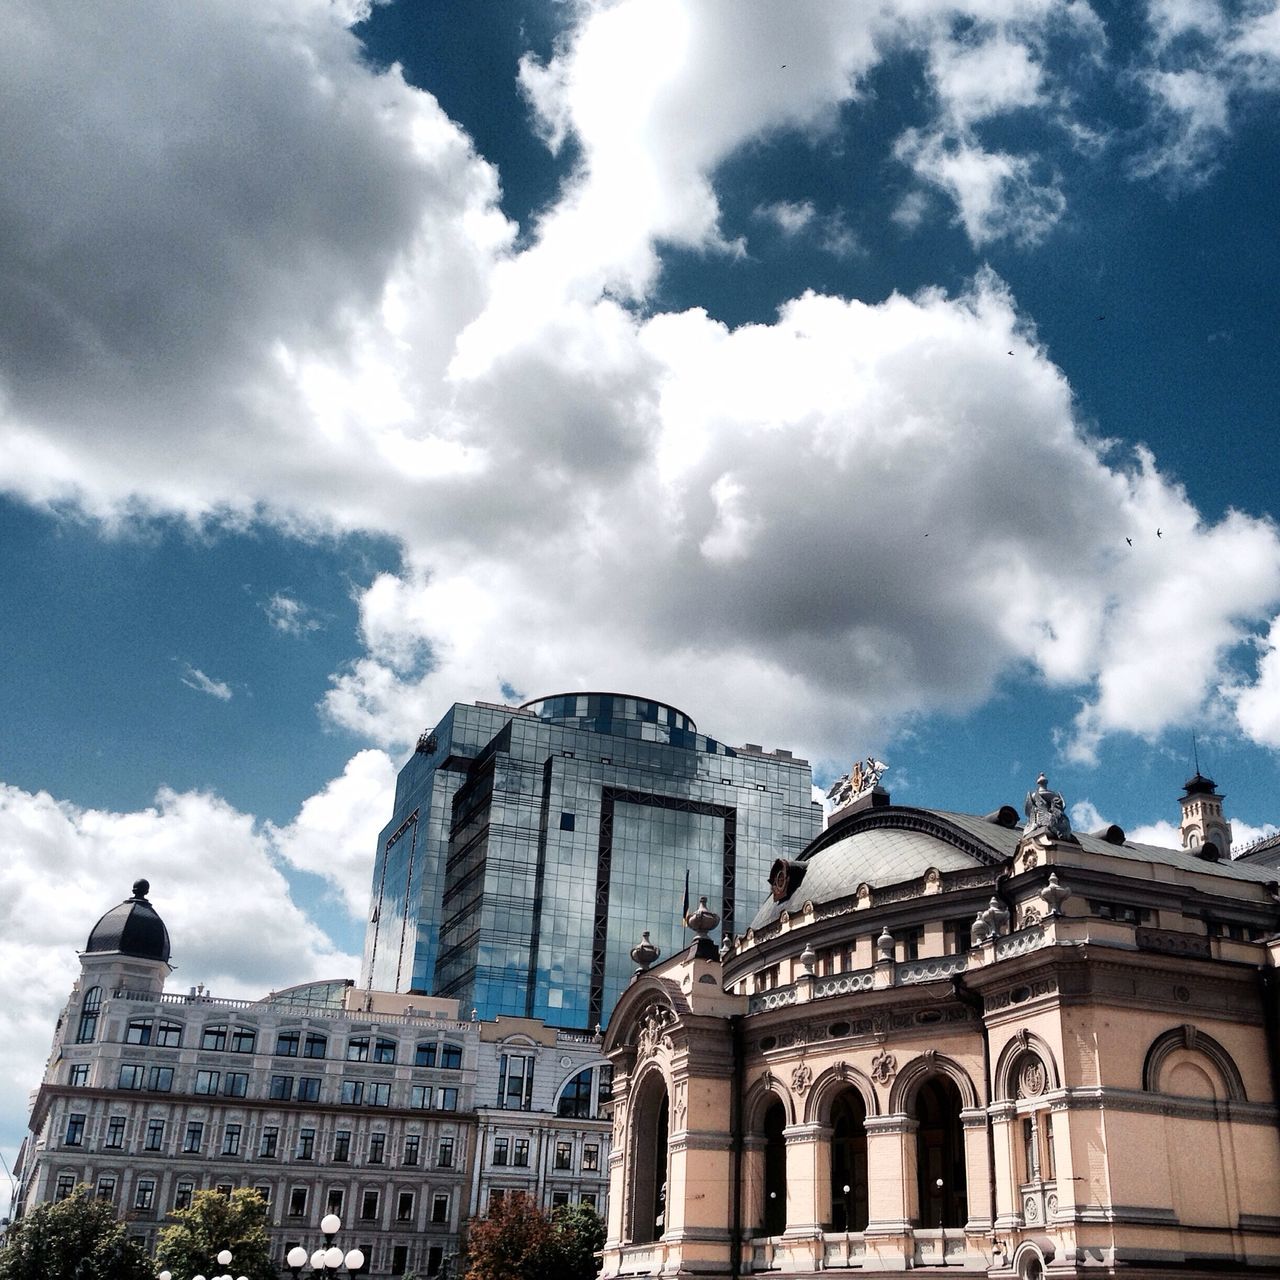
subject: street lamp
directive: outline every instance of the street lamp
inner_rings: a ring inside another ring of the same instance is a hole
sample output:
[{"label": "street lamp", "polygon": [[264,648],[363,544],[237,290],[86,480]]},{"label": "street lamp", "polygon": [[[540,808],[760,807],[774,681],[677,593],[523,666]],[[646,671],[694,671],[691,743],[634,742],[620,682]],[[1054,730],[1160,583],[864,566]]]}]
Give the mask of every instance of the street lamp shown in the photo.
[{"label": "street lamp", "polygon": [[940,1176],[935,1182],[938,1198],[939,1246],[941,1256],[939,1265],[943,1266],[947,1265],[944,1220],[944,1206],[943,1193],[944,1181]]},{"label": "street lamp", "polygon": [[[309,1256],[311,1273],[336,1272],[345,1265],[349,1275],[357,1275],[365,1266],[365,1256],[359,1248],[353,1248],[344,1254],[342,1249],[334,1243],[334,1238],[341,1229],[342,1224],[338,1216],[330,1213],[321,1220],[320,1229],[324,1239],[324,1247],[316,1249]],[[308,1260],[307,1250],[299,1244],[289,1251],[285,1262],[295,1278],[299,1277]]]}]

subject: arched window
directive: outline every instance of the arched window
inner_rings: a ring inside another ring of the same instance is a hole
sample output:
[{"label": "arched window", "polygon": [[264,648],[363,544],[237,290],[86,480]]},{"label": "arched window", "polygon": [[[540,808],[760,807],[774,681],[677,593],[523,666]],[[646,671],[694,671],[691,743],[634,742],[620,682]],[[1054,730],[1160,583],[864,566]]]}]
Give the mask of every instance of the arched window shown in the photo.
[{"label": "arched window", "polygon": [[957,1086],[947,1076],[935,1075],[924,1081],[916,1095],[914,1110],[918,1123],[917,1150],[919,1225],[923,1227],[962,1227],[967,1219],[967,1194],[961,1114],[962,1100]]},{"label": "arched window", "polygon": [[102,996],[101,988],[95,986],[87,991],[83,1001],[77,1033],[76,1042],[81,1044],[92,1043],[96,1038],[97,1029],[101,1006]]},{"label": "arched window", "polygon": [[593,1119],[599,1116],[601,1107],[610,1103],[612,1095],[612,1067],[607,1064],[583,1069],[566,1083],[561,1092],[557,1104],[557,1113],[562,1118]]},{"label": "arched window", "polygon": [[859,1090],[851,1088],[843,1091],[834,1099],[831,1112],[831,1198],[833,1226],[836,1231],[862,1232],[868,1223],[868,1178],[865,1100]]},{"label": "arched window", "polygon": [[456,1044],[445,1042],[440,1045],[440,1067],[444,1069],[457,1070],[462,1068],[462,1047]]},{"label": "arched window", "polygon": [[661,1077],[655,1071],[643,1082],[633,1106],[631,1118],[631,1193],[629,1199],[630,1240],[637,1244],[650,1243],[660,1238],[666,1230],[666,1202],[667,1190],[669,1105],[667,1089]]},{"label": "arched window", "polygon": [[787,1118],[784,1103],[776,1098],[766,1110],[763,1123],[765,1140],[764,1165],[764,1235],[779,1236],[785,1232],[787,1224],[786,1148],[784,1133]]},{"label": "arched window", "polygon": [[242,1053],[254,1053],[256,1048],[256,1029],[245,1026],[235,1026],[231,1036],[231,1048],[233,1052]]},{"label": "arched window", "polygon": [[206,1026],[202,1029],[200,1046],[201,1050],[211,1050],[222,1051],[226,1049],[228,1029],[226,1023]]}]

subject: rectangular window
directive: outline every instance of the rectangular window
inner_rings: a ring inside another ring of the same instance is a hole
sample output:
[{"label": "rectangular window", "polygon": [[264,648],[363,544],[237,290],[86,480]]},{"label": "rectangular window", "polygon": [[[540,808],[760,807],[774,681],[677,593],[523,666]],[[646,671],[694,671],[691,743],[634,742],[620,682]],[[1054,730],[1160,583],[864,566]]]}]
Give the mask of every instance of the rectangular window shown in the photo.
[{"label": "rectangular window", "polygon": [[436,1193],[433,1198],[431,1221],[435,1223],[444,1223],[448,1222],[449,1204],[449,1195],[445,1193]]},{"label": "rectangular window", "polygon": [[194,1092],[199,1095],[217,1095],[220,1079],[220,1073],[215,1070],[197,1070]]},{"label": "rectangular window", "polygon": [[241,1072],[225,1072],[223,1090],[224,1096],[233,1097],[246,1097],[249,1077],[247,1073]]},{"label": "rectangular window", "polygon": [[392,1260],[391,1275],[396,1276],[404,1275],[407,1269],[408,1249],[406,1245],[394,1245],[392,1251]]},{"label": "rectangular window", "polygon": [[584,1171],[595,1171],[599,1169],[599,1146],[594,1144],[585,1144],[583,1151],[583,1156],[582,1167]]},{"label": "rectangular window", "polygon": [[150,1151],[158,1151],[163,1149],[165,1123],[164,1119],[151,1119],[148,1123],[144,1149]]},{"label": "rectangular window", "polygon": [[222,1154],[226,1156],[234,1156],[240,1153],[242,1129],[242,1125],[233,1123],[224,1126]]},{"label": "rectangular window", "polygon": [[262,1199],[264,1204],[269,1208],[271,1203],[271,1187],[267,1184],[255,1184],[254,1189]]},{"label": "rectangular window", "polygon": [[304,1047],[304,1056],[308,1058],[321,1059],[326,1056],[327,1046],[327,1039],[322,1035],[315,1033],[308,1033],[305,1038]]},{"label": "rectangular window", "polygon": [[1053,1138],[1053,1115],[1051,1112],[1044,1115],[1044,1137],[1041,1164],[1043,1176],[1046,1181],[1051,1181],[1055,1179],[1055,1168]]},{"label": "rectangular window", "polygon": [[299,1132],[295,1158],[299,1160],[313,1160],[315,1137],[315,1128],[303,1128]]},{"label": "rectangular window", "polygon": [[353,1080],[343,1080],[341,1084],[341,1102],[345,1105],[358,1105],[363,1102],[365,1085],[363,1081]]},{"label": "rectangular window", "polygon": [[279,1128],[275,1126],[268,1126],[263,1128],[260,1140],[259,1153],[259,1158],[275,1158],[278,1150]]},{"label": "rectangular window", "polygon": [[427,1276],[432,1277],[437,1276],[441,1273],[443,1262],[443,1247],[437,1245],[428,1247],[427,1256]]},{"label": "rectangular window", "polygon": [[314,1102],[319,1101],[321,1092],[321,1078],[315,1077],[299,1077],[297,1084],[296,1097],[299,1102]]},{"label": "rectangular window", "polygon": [[397,1222],[407,1222],[412,1220],[414,1208],[414,1192],[403,1191],[398,1194],[397,1203],[396,1218]]},{"label": "rectangular window", "polygon": [[402,1163],[406,1166],[416,1166],[419,1161],[420,1138],[417,1134],[406,1136]]},{"label": "rectangular window", "polygon": [[227,1028],[225,1024],[203,1028],[201,1038],[200,1049],[210,1051],[224,1051],[226,1047],[227,1035]]},{"label": "rectangular window", "polygon": [[274,1075],[270,1078],[269,1095],[270,1100],[288,1100],[292,1097],[293,1077],[285,1075]]},{"label": "rectangular window", "polygon": [[365,1036],[361,1037],[353,1037],[348,1040],[346,1052],[346,1060],[351,1061],[364,1062],[369,1060],[370,1046],[370,1037]]},{"label": "rectangular window", "polygon": [[153,1020],[149,1018],[132,1019],[127,1025],[125,1043],[133,1045],[147,1045],[151,1043],[153,1028]]},{"label": "rectangular window", "polygon": [[529,1138],[517,1138],[514,1152],[511,1157],[511,1162],[518,1169],[527,1169],[529,1165]]},{"label": "rectangular window", "polygon": [[502,1054],[500,1062],[500,1071],[497,1103],[499,1107],[506,1109],[527,1110],[531,1109],[534,1060],[531,1055],[513,1054]]},{"label": "rectangular window", "polygon": [[233,1184],[229,1182],[217,1182],[215,1188],[218,1194],[227,1199],[230,1198],[233,1188]]},{"label": "rectangular window", "polygon": [[190,1208],[195,1184],[191,1181],[179,1181],[176,1185],[174,1205],[175,1210],[184,1210]]},{"label": "rectangular window", "polygon": [[570,1170],[572,1166],[572,1151],[571,1144],[567,1142],[556,1142],[553,1167],[557,1170]]},{"label": "rectangular window", "polygon": [[59,1201],[68,1199],[71,1195],[75,1186],[75,1179],[74,1175],[68,1174],[58,1175],[56,1186],[55,1199]]},{"label": "rectangular window", "polygon": [[367,1100],[369,1105],[385,1107],[390,1105],[391,1087],[389,1083],[379,1082],[371,1082],[368,1091]]},{"label": "rectangular window", "polygon": [[203,1122],[188,1122],[183,1144],[183,1152],[189,1154],[198,1153],[201,1149],[203,1138]]},{"label": "rectangular window", "polygon": [[89,1071],[89,1064],[75,1064],[70,1067],[69,1074],[69,1084],[73,1087],[84,1087],[88,1085]]},{"label": "rectangular window", "polygon": [[96,1193],[96,1197],[101,1200],[110,1201],[114,1200],[116,1180],[113,1176],[103,1176],[98,1179]]},{"label": "rectangular window", "polygon": [[386,1137],[385,1133],[372,1133],[369,1141],[368,1164],[380,1164],[384,1162]]},{"label": "rectangular window", "polygon": [[153,1066],[149,1070],[147,1085],[148,1089],[155,1092],[166,1092],[171,1091],[174,1077],[174,1069],[170,1067]]},{"label": "rectangular window", "polygon": [[153,1208],[156,1183],[153,1179],[140,1179],[136,1185],[134,1201],[134,1209],[147,1210]]},{"label": "rectangular window", "polygon": [[288,1207],[288,1217],[301,1217],[305,1215],[307,1206],[307,1187],[293,1187],[290,1191],[290,1195]]},{"label": "rectangular window", "polygon": [[1024,1162],[1025,1180],[1029,1182],[1038,1180],[1040,1175],[1037,1136],[1037,1125],[1034,1117],[1025,1117],[1022,1122],[1023,1132]]},{"label": "rectangular window", "polygon": [[361,1220],[376,1220],[378,1216],[379,1200],[379,1192],[375,1190],[365,1190],[362,1195],[360,1215]]},{"label": "rectangular window", "polygon": [[345,1198],[344,1188],[333,1187],[328,1190],[326,1204],[327,1212],[335,1215],[340,1216],[343,1210]]},{"label": "rectangular window", "polygon": [[416,1048],[414,1066],[419,1067],[435,1067],[437,1055],[437,1042],[420,1042]]},{"label": "rectangular window", "polygon": [[300,1031],[285,1031],[278,1033],[275,1054],[282,1056],[298,1056],[301,1038]]},{"label": "rectangular window", "polygon": [[584,1193],[581,1197],[581,1204],[595,1210],[597,1205],[597,1197],[595,1193]]},{"label": "rectangular window", "polygon": [[438,1109],[446,1111],[456,1111],[458,1103],[458,1088],[440,1088],[437,1092],[437,1098],[436,1105]]},{"label": "rectangular window", "polygon": [[445,1042],[441,1045],[440,1060],[441,1069],[456,1070],[462,1069],[462,1050],[460,1045]]},{"label": "rectangular window", "polygon": [[145,1076],[145,1069],[142,1065],[128,1064],[122,1064],[119,1071],[119,1088],[130,1090],[139,1090],[143,1088]]},{"label": "rectangular window", "polygon": [[112,1116],[109,1120],[104,1147],[118,1149],[123,1147],[126,1122],[126,1118],[122,1116]]},{"label": "rectangular window", "polygon": [[492,1162],[493,1166],[507,1166],[509,1157],[509,1139],[505,1137],[495,1137],[494,1142]]},{"label": "rectangular window", "polygon": [[69,1115],[64,1141],[64,1146],[79,1146],[83,1144],[86,1121],[86,1115],[81,1113],[73,1113]]},{"label": "rectangular window", "polygon": [[431,1109],[433,1098],[433,1089],[429,1086],[414,1085],[411,1089],[411,1106],[416,1109]]},{"label": "rectangular window", "polygon": [[161,1047],[175,1048],[181,1046],[183,1028],[181,1024],[167,1021],[162,1021],[158,1026],[155,1038],[155,1044]]},{"label": "rectangular window", "polygon": [[454,1137],[446,1136],[439,1139],[437,1166],[442,1167],[453,1167],[454,1161]]},{"label": "rectangular window", "polygon": [[904,961],[913,961],[919,959],[919,950],[922,937],[922,930],[917,928],[902,931],[901,938],[902,954]]},{"label": "rectangular window", "polygon": [[564,1191],[557,1191],[552,1193],[552,1209],[568,1206],[569,1201],[569,1193]]},{"label": "rectangular window", "polygon": [[238,1053],[254,1053],[256,1046],[256,1030],[251,1028],[238,1026],[234,1030],[231,1037],[231,1051]]},{"label": "rectangular window", "polygon": [[560,830],[571,832],[575,830],[575,813],[566,811],[562,811],[560,817]]},{"label": "rectangular window", "polygon": [[333,1158],[334,1162],[348,1162],[350,1158],[351,1131],[337,1131],[335,1135]]}]

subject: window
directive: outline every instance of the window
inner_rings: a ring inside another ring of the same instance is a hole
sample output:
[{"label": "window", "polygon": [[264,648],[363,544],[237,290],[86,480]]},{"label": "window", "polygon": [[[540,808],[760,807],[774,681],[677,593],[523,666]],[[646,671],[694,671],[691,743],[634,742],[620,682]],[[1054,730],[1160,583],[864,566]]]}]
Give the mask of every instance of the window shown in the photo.
[{"label": "window", "polygon": [[167,1021],[161,1021],[158,1026],[155,1037],[154,1043],[161,1047],[175,1048],[181,1046],[183,1028],[181,1024]]},{"label": "window", "polygon": [[273,1075],[270,1080],[269,1091],[269,1099],[274,1100],[289,1100],[292,1095],[293,1085],[293,1077],[284,1075]]},{"label": "window", "polygon": [[271,1201],[271,1187],[267,1184],[266,1183],[255,1184],[254,1189],[262,1199],[265,1205],[269,1208]]},{"label": "window", "polygon": [[313,1160],[315,1137],[315,1128],[303,1128],[299,1132],[295,1158],[299,1160]]},{"label": "window", "polygon": [[404,1245],[394,1245],[392,1251],[392,1260],[391,1275],[396,1276],[404,1275],[407,1269],[408,1259],[408,1247]]},{"label": "window", "polygon": [[414,1208],[414,1193],[409,1191],[401,1191],[398,1196],[397,1201],[396,1218],[397,1222],[407,1222],[412,1220]]},{"label": "window", "polygon": [[143,1149],[150,1151],[162,1151],[164,1139],[165,1123],[163,1119],[153,1118],[148,1121],[146,1138]]},{"label": "window", "polygon": [[71,1174],[61,1174],[57,1179],[55,1196],[56,1200],[60,1201],[68,1199],[71,1195],[75,1186],[75,1177]]},{"label": "window", "polygon": [[219,1087],[220,1073],[215,1070],[197,1070],[194,1093],[204,1095],[216,1095]]},{"label": "window", "polygon": [[583,1151],[582,1167],[584,1171],[595,1171],[599,1169],[599,1146],[594,1144],[585,1144]]},{"label": "window", "polygon": [[389,1105],[391,1088],[390,1083],[380,1082],[371,1082],[368,1091],[367,1100],[369,1105],[385,1107]]},{"label": "window", "polygon": [[437,1098],[436,1105],[438,1109],[446,1111],[456,1111],[458,1100],[458,1088],[442,1088],[437,1091]]},{"label": "window", "polygon": [[340,1216],[343,1210],[345,1197],[343,1188],[337,1187],[331,1187],[327,1193],[326,1208],[328,1213]]},{"label": "window", "polygon": [[462,1051],[461,1046],[447,1042],[441,1045],[440,1054],[440,1068],[454,1070],[461,1069],[462,1063]]},{"label": "window", "polygon": [[1055,1180],[1055,1166],[1053,1144],[1053,1116],[1051,1112],[1044,1115],[1044,1138],[1041,1148],[1042,1152],[1041,1165],[1043,1178],[1047,1181]]},{"label": "window", "polygon": [[438,1043],[434,1042],[421,1042],[416,1046],[414,1066],[419,1067],[436,1067]]},{"label": "window", "polygon": [[184,1210],[190,1208],[194,1189],[194,1182],[188,1181],[179,1181],[176,1185],[174,1205],[174,1210]]},{"label": "window", "polygon": [[517,1167],[527,1167],[529,1163],[529,1140],[524,1138],[518,1138],[514,1140],[513,1165]]},{"label": "window", "polygon": [[531,1055],[519,1054],[503,1054],[501,1057],[497,1105],[503,1109],[526,1110],[531,1109],[534,1060]]},{"label": "window", "polygon": [[260,1139],[259,1158],[275,1158],[278,1150],[279,1130],[278,1126],[268,1126],[263,1128]]},{"label": "window", "polygon": [[234,1156],[240,1153],[242,1129],[241,1124],[228,1124],[224,1127],[222,1154],[226,1156]]},{"label": "window", "polygon": [[146,1073],[143,1065],[131,1064],[121,1064],[118,1083],[120,1089],[139,1090],[143,1088]]},{"label": "window", "polygon": [[238,1053],[254,1053],[256,1046],[256,1030],[249,1027],[237,1026],[231,1036],[231,1051]]},{"label": "window", "polygon": [[583,1205],[595,1210],[597,1206],[597,1197],[595,1193],[583,1193],[580,1201]]},{"label": "window", "polygon": [[327,1050],[327,1037],[316,1033],[308,1033],[305,1038],[304,1047],[304,1056],[308,1058],[325,1058]]},{"label": "window", "polygon": [[509,1149],[509,1139],[505,1137],[495,1137],[494,1142],[492,1162],[493,1166],[504,1166],[508,1165]]},{"label": "window", "polygon": [[233,1184],[229,1182],[217,1182],[215,1188],[217,1193],[227,1199],[229,1199],[233,1189]]},{"label": "window", "polygon": [[152,1091],[159,1092],[171,1092],[175,1070],[171,1067],[152,1066],[148,1074],[147,1088]]},{"label": "window", "polygon": [[591,1068],[587,1068],[576,1075],[565,1087],[558,1101],[558,1115],[563,1118],[592,1118],[592,1089],[594,1072]]},{"label": "window", "polygon": [[448,1222],[449,1202],[449,1193],[436,1193],[433,1198],[431,1219],[432,1223],[444,1223]]},{"label": "window", "polygon": [[452,1167],[454,1163],[454,1139],[451,1135],[439,1139],[437,1158],[437,1167]]},{"label": "window", "polygon": [[224,1023],[205,1027],[202,1032],[200,1046],[201,1050],[222,1051],[226,1050],[227,1034],[228,1029]]},{"label": "window", "polygon": [[187,1154],[199,1153],[203,1140],[203,1122],[188,1122],[183,1144],[183,1152]]},{"label": "window", "polygon": [[134,1201],[134,1209],[149,1210],[153,1207],[155,1191],[155,1179],[139,1179],[136,1185]]},{"label": "window", "polygon": [[293,1187],[290,1191],[290,1195],[287,1213],[291,1217],[301,1217],[305,1215],[307,1206],[307,1187]]},{"label": "window", "polygon": [[569,1142],[556,1142],[553,1167],[557,1170],[572,1170],[572,1148]]},{"label": "window", "polygon": [[419,1161],[420,1135],[413,1134],[406,1136],[402,1163],[406,1166],[416,1166]]},{"label": "window", "polygon": [[372,1133],[369,1141],[368,1164],[380,1164],[384,1162],[386,1137],[385,1133]]},{"label": "window", "polygon": [[125,1043],[133,1045],[147,1045],[151,1043],[154,1026],[153,1020],[149,1018],[130,1019],[126,1030]]},{"label": "window", "polygon": [[440,1275],[443,1263],[443,1246],[429,1246],[427,1256],[427,1275],[430,1277]]},{"label": "window", "polygon": [[376,1220],[378,1216],[379,1202],[379,1192],[375,1190],[365,1190],[362,1195],[360,1215],[361,1220]]},{"label": "window", "polygon": [[302,1077],[298,1079],[296,1095],[298,1101],[308,1101],[312,1102],[319,1101],[321,1090],[321,1079],[317,1077]]},{"label": "window", "polygon": [[569,1200],[569,1193],[564,1191],[557,1191],[552,1193],[552,1206],[553,1212],[556,1208],[567,1207]]},{"label": "window", "polygon": [[115,1176],[103,1176],[98,1179],[96,1191],[96,1198],[106,1201],[114,1201],[116,1182]]},{"label": "window", "polygon": [[93,987],[86,992],[82,1006],[76,1039],[79,1044],[91,1043],[95,1040],[102,999],[101,987]]},{"label": "window", "polygon": [[433,1090],[431,1086],[414,1085],[411,1089],[411,1106],[416,1109],[431,1109],[433,1098]]},{"label": "window", "polygon": [[945,927],[950,953],[955,954],[966,954],[972,947],[972,920],[967,918],[947,921]]},{"label": "window", "polygon": [[243,1072],[226,1072],[224,1076],[223,1092],[225,1097],[243,1097],[247,1095],[248,1074]]},{"label": "window", "polygon": [[1024,1171],[1025,1181],[1030,1182],[1038,1180],[1040,1176],[1037,1125],[1034,1117],[1026,1117],[1022,1120],[1024,1159]]},{"label": "window", "polygon": [[575,813],[562,810],[560,817],[560,830],[571,832],[575,830]]},{"label": "window", "polygon": [[64,1146],[79,1146],[83,1144],[86,1121],[85,1113],[71,1113],[68,1118],[67,1127],[64,1142]]},{"label": "window", "polygon": [[357,1080],[343,1080],[341,1084],[341,1102],[346,1105],[357,1105],[363,1102],[364,1092],[364,1082]]},{"label": "window", "polygon": [[109,1118],[106,1138],[104,1144],[105,1148],[122,1148],[124,1144],[124,1137],[126,1122],[126,1118],[122,1116],[113,1116]]},{"label": "window", "polygon": [[348,1040],[346,1051],[346,1060],[363,1062],[369,1060],[370,1048],[370,1039],[367,1035],[359,1037],[353,1037]]},{"label": "window", "polygon": [[75,1064],[70,1067],[69,1074],[69,1084],[73,1087],[84,1087],[88,1085],[89,1068],[89,1064]]},{"label": "window", "polygon": [[282,1056],[298,1056],[301,1036],[299,1031],[285,1031],[278,1033],[275,1054]]},{"label": "window", "polygon": [[505,1200],[505,1189],[497,1188],[499,1189],[491,1189],[488,1200],[488,1209],[491,1213],[495,1206],[499,1205]]},{"label": "window", "polygon": [[905,961],[913,961],[919,959],[919,950],[923,932],[920,928],[902,930],[900,937],[902,952],[902,956]]},{"label": "window", "polygon": [[336,1131],[333,1155],[334,1162],[347,1162],[350,1158],[351,1131]]},{"label": "window", "polygon": [[396,1044],[394,1040],[379,1038],[375,1043],[373,1055],[373,1062],[389,1064],[396,1062]]}]

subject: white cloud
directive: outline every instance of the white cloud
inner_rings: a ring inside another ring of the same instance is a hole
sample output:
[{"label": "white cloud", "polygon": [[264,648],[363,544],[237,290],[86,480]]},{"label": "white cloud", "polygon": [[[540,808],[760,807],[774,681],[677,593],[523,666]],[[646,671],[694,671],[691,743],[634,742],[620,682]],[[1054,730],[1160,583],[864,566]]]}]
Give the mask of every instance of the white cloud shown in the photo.
[{"label": "white cloud", "polygon": [[322,629],[324,625],[308,605],[284,592],[275,592],[262,608],[273,628],[293,636],[302,636],[310,632]]},{"label": "white cloud", "polygon": [[772,222],[786,235],[796,235],[811,224],[815,216],[815,209],[811,200],[796,202],[782,201],[758,207],[755,211],[756,216]]},{"label": "white cloud", "polygon": [[57,1014],[78,971],[76,956],[98,917],[130,894],[135,879],[149,879],[151,900],[170,931],[177,985],[203,982],[222,996],[260,996],[270,989],[313,978],[355,976],[359,960],[336,950],[319,926],[291,900],[288,884],[276,865],[270,840],[249,818],[213,795],[162,790],[151,807],[131,814],[85,809],[0,783],[0,845],[7,855],[0,863],[0,960],[10,984],[0,1017],[0,1040],[8,1047],[0,1066],[0,1130],[8,1137],[24,1128],[26,1096],[39,1082]]},{"label": "white cloud", "polygon": [[1260,643],[1256,677],[1252,683],[1231,684],[1225,691],[1228,700],[1232,702],[1240,728],[1249,739],[1272,748],[1280,748],[1280,618],[1272,622],[1268,635]]},{"label": "white cloud", "polygon": [[181,682],[188,687],[223,701],[229,701],[233,695],[229,685],[211,678],[202,671],[186,663],[180,678]]}]

